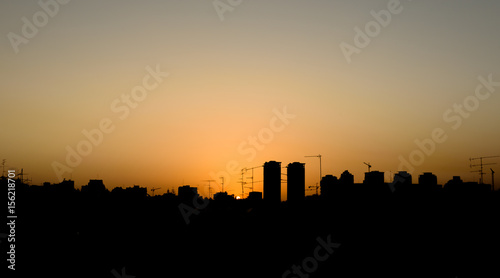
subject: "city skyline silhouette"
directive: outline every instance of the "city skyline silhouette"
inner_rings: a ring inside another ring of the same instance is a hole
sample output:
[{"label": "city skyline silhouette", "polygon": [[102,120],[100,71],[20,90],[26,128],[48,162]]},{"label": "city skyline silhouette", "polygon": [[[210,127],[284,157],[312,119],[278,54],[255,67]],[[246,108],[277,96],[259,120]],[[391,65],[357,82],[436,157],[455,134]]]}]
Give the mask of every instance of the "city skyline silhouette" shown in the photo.
[{"label": "city skyline silhouette", "polygon": [[[205,180],[200,182],[212,183],[212,187],[208,188],[206,184],[199,186],[188,185],[184,184],[176,186],[152,187],[147,191],[148,186],[146,185],[117,186],[112,187],[106,186],[103,179],[90,178],[88,184],[75,187],[75,180],[65,179],[59,183],[44,182],[38,185],[31,183],[31,179],[25,177],[30,175],[25,173],[23,168],[18,174],[17,181],[26,186],[44,186],[59,185],[63,187],[70,185],[75,190],[84,192],[92,188],[99,188],[98,191],[128,190],[145,190],[143,195],[153,197],[158,190],[166,192],[156,194],[156,195],[169,194],[174,194],[182,189],[195,190],[197,195],[203,198],[214,199],[216,193],[224,193],[234,199],[246,199],[253,191],[262,194],[266,191],[266,182],[269,197],[277,202],[279,195],[279,202],[287,201],[290,193],[292,197],[291,203],[303,201],[306,196],[323,195],[323,191],[329,191],[324,185],[333,185],[339,183],[354,185],[368,184],[387,187],[393,192],[395,184],[403,184],[409,186],[424,184],[432,184],[437,188],[443,189],[447,185],[454,182],[465,183],[470,185],[474,184],[487,186],[492,191],[497,191],[494,182],[494,172],[491,167],[489,173],[484,170],[476,170],[471,172],[479,172],[479,181],[467,181],[456,175],[445,183],[438,183],[438,177],[431,172],[423,172],[416,176],[415,183],[412,173],[407,171],[387,172],[394,175],[387,181],[386,172],[371,169],[372,165],[365,163],[369,167],[361,183],[355,182],[355,176],[345,169],[338,177],[329,173],[324,174],[316,185],[308,186],[305,182],[305,175],[306,163],[293,162],[282,168],[281,162],[270,160],[261,165],[253,168],[261,169],[263,180],[254,183],[255,188],[263,188],[259,191],[247,185],[251,184],[246,180],[239,192],[228,195],[228,192],[238,191],[237,187],[241,185],[241,178],[237,186],[226,186],[226,190],[223,190],[223,184],[214,180]],[[252,178],[244,175],[250,169],[242,168],[243,180]],[[498,163],[484,163],[485,168]],[[6,179],[6,171],[4,166],[2,178]],[[494,159],[500,156],[491,156],[486,158]],[[283,168],[286,168],[285,173],[281,173]],[[16,173],[15,169],[7,170]],[[480,178],[489,176],[490,178]]]},{"label": "city skyline silhouette", "polygon": [[[381,171],[397,171],[402,160],[412,164],[416,172],[434,172],[443,184],[455,174],[472,181],[479,178],[470,172],[468,158],[500,154],[498,140],[500,133],[495,127],[498,114],[498,34],[497,2],[414,4],[406,0],[392,8],[389,0],[353,3],[319,1],[316,6],[303,3],[242,4],[225,9],[212,3],[119,3],[114,0],[105,4],[87,3],[82,11],[73,4],[44,0],[42,6],[37,3],[2,3],[6,23],[1,27],[5,46],[2,52],[4,81],[1,86],[5,101],[1,101],[3,132],[1,158],[7,159],[11,167],[28,170],[35,184],[73,179],[79,184],[90,178],[102,178],[114,186],[146,183],[156,187],[182,183],[196,185],[202,180],[218,180],[219,172],[226,172],[227,184],[236,184],[240,174],[237,169],[255,166],[275,158],[286,163],[297,161],[307,162],[306,184],[313,186],[319,181],[312,178],[319,166],[313,158],[303,160],[304,155],[323,154],[323,169],[336,174],[339,166],[350,170],[361,183],[367,161]],[[351,64],[345,58],[344,45],[349,45]],[[137,173],[147,173],[137,179]]]},{"label": "city skyline silhouette", "polygon": [[[347,170],[339,171],[338,177],[328,172],[319,179],[313,184],[305,184],[306,163],[298,162],[292,162],[282,168],[281,163],[271,160],[260,166],[249,168],[242,168],[237,170],[241,175],[240,179],[233,182],[233,184],[224,183],[224,176],[220,176],[217,180],[202,180],[191,186],[196,189],[202,197],[211,199],[215,193],[228,192],[236,198],[247,198],[251,192],[257,191],[262,193],[264,191],[265,171],[267,164],[276,164],[275,168],[279,169],[293,167],[292,174],[295,178],[299,174],[300,185],[292,185],[291,188],[295,188],[299,187],[303,188],[303,192],[295,192],[295,196],[299,195],[308,196],[315,195],[316,187],[319,190],[324,177],[339,179],[343,174],[350,173],[353,184],[367,183],[374,183],[369,180],[375,180],[379,183],[384,184],[394,184],[401,180],[406,180],[401,174],[409,174],[412,183],[412,173],[403,170],[397,171],[385,171],[371,170],[372,165],[365,163],[368,167],[369,172],[364,172],[363,179],[356,178],[359,182],[355,182],[355,175],[353,175]],[[465,180],[465,182],[483,184],[489,184],[494,187],[494,171],[492,167],[496,164],[495,159],[499,159],[500,156],[486,156],[488,157],[470,158],[469,172],[476,173],[473,180]],[[155,191],[166,193],[174,192],[179,187],[187,184],[171,185],[149,186],[145,184],[127,183],[127,185],[117,186],[103,185],[109,192],[115,188],[144,186],[152,189],[151,193],[154,197]],[[275,183],[278,183],[277,176],[281,177],[279,181],[282,185],[279,194],[281,201],[287,201],[289,186],[287,182],[288,170],[283,173],[281,171],[276,174]],[[31,175],[24,172],[24,168],[19,169],[11,169],[11,167],[5,166],[6,160],[5,158],[3,167],[4,174],[9,169],[19,172],[23,183],[32,184],[32,179],[29,178]],[[438,177],[428,170],[417,175],[418,178],[427,174],[432,174],[436,179],[434,183],[442,187],[447,183],[460,176],[454,174],[449,180],[439,183]],[[480,158],[486,161],[480,164],[473,164],[472,161],[479,160]],[[81,184],[74,187],[80,190],[87,185]],[[98,176],[89,180],[102,180]],[[60,182],[70,180],[74,183],[73,179],[64,179]],[[49,181],[45,181],[39,185],[50,183]],[[242,188],[241,182],[243,177],[244,183]],[[252,169],[256,169],[253,174]],[[221,189],[225,186],[225,190]]]},{"label": "city skyline silhouette", "polygon": [[500,168],[500,35],[500,1],[323,0],[307,1],[220,0],[200,1],[147,0],[139,1],[93,1],[39,0],[35,1],[0,1],[0,75],[0,132],[1,186],[4,190],[6,218],[0,229],[0,259],[8,277],[261,277],[304,278],[327,277],[500,277],[500,241],[496,226],[500,206],[500,183],[493,181]]},{"label": "city skyline silhouette", "polygon": [[[329,277],[336,275],[342,277],[383,274],[389,277],[456,277],[472,277],[479,274],[494,277],[499,271],[495,262],[500,257],[493,252],[500,244],[497,236],[480,236],[487,229],[493,229],[491,218],[499,215],[500,190],[493,191],[491,185],[462,181],[457,175],[443,186],[437,184],[437,177],[431,173],[423,173],[416,178],[404,171],[396,173],[392,183],[385,183],[383,173],[378,171],[366,172],[363,183],[355,183],[353,175],[346,170],[338,177],[327,174],[322,177],[319,195],[305,196],[304,164],[298,162],[287,164],[286,181],[281,176],[281,162],[269,161],[264,164],[264,192],[256,192],[246,199],[238,199],[226,192],[217,192],[212,200],[199,195],[197,188],[186,185],[165,193],[153,195],[146,187],[136,186],[108,190],[103,180],[93,179],[79,189],[75,189],[74,181],[68,180],[55,184],[27,185],[18,177],[8,181],[7,175],[0,178],[2,187],[7,188],[7,182],[15,184],[17,216],[24,220],[16,225],[17,251],[18,273],[24,275],[63,275],[71,271],[73,277],[111,277],[119,272],[138,277],[152,277],[169,273],[191,277],[199,275],[217,275],[221,277],[254,277],[265,272],[264,277]],[[286,186],[290,195],[286,202],[276,197]],[[192,252],[202,252],[199,257],[185,258]],[[252,267],[242,272],[250,260]],[[55,259],[59,260],[56,268],[51,261]],[[229,233],[236,228],[239,234]]]}]

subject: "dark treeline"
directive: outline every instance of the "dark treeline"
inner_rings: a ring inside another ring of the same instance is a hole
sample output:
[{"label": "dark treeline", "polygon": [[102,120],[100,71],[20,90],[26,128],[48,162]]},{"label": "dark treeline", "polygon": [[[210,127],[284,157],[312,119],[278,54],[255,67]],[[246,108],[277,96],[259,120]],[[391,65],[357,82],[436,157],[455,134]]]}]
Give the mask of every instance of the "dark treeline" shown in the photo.
[{"label": "dark treeline", "polygon": [[[347,171],[339,177],[323,176],[320,194],[278,203],[272,203],[260,198],[237,200],[221,193],[214,200],[199,197],[195,189],[179,188],[178,195],[171,192],[150,197],[145,188],[137,187],[108,191],[100,180],[92,180],[80,190],[75,190],[73,181],[29,187],[17,180],[16,274],[28,277],[306,277],[499,277],[499,251],[498,218],[500,195],[487,185],[463,182],[457,177],[440,187],[432,176],[421,176],[416,184],[407,175],[395,176],[395,182],[388,184],[377,178],[377,174],[367,174],[364,184],[357,184]],[[6,180],[2,178],[2,187],[6,187]]]}]

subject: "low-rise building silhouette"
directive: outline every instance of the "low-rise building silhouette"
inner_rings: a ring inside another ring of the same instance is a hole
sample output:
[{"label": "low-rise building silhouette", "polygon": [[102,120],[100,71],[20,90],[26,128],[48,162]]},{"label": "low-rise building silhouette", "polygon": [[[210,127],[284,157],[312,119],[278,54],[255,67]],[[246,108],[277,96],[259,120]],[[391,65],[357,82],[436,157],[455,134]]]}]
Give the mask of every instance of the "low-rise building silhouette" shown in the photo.
[{"label": "low-rise building silhouette", "polygon": [[81,188],[81,192],[89,195],[98,196],[105,194],[109,192],[106,188],[103,182],[103,180],[94,179],[90,179],[87,185],[82,186]]},{"label": "low-rise building silhouette", "polygon": [[406,171],[400,171],[397,173],[395,173],[393,182],[398,186],[405,186],[410,187],[412,184],[412,175]]},{"label": "low-rise building silhouette", "polygon": [[183,202],[192,202],[194,198],[197,198],[198,196],[197,188],[196,187],[192,187],[188,185],[183,185],[185,186],[179,186],[178,189],[178,195],[179,199]]},{"label": "low-rise building silhouette", "polygon": [[139,198],[144,198],[147,196],[148,196],[146,187],[140,187],[139,185],[135,185],[132,187],[128,187],[124,190],[129,194],[135,196]]},{"label": "low-rise building silhouette", "polygon": [[262,200],[262,192],[252,191],[254,192],[250,192],[248,197],[246,198],[249,200],[257,201]]},{"label": "low-rise building silhouette", "polygon": [[235,199],[234,194],[230,195],[226,192],[218,192],[214,194],[213,199],[217,201],[222,201],[233,200]]}]

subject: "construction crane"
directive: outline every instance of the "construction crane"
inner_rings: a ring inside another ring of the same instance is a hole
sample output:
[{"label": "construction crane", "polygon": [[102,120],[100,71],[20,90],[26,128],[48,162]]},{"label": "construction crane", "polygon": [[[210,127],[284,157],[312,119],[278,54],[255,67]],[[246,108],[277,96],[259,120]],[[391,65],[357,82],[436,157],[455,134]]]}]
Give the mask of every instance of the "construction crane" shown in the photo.
[{"label": "construction crane", "polygon": [[368,170],[369,173],[372,166],[368,161],[368,163],[364,162],[363,162],[366,166],[367,164]]},{"label": "construction crane", "polygon": [[322,157],[320,153],[319,155],[305,156],[306,157],[318,157],[319,159],[319,165],[320,163],[319,167],[320,165],[319,170],[319,183],[321,180],[322,176],[322,172],[321,157]]},{"label": "construction crane", "polygon": [[[479,172],[480,174],[480,179],[479,183],[482,184],[483,184],[483,175],[485,174],[483,171],[483,166],[497,164],[495,163],[483,163],[483,159],[496,158],[500,157],[500,156],[486,156],[484,157],[470,158],[470,168],[476,167],[479,166],[480,168],[480,170],[475,170],[470,172]],[[477,164],[473,165],[472,162],[474,160],[480,160],[480,164]]]},{"label": "construction crane", "polygon": [[204,181],[208,182],[209,192],[209,200],[211,197],[211,184],[209,183],[213,182],[217,182],[214,180],[201,180]]},{"label": "construction crane", "polygon": [[495,173],[490,167],[492,179],[492,191],[496,190],[495,189],[494,184],[494,173]]},{"label": "construction crane", "polygon": [[153,192],[153,196],[156,196],[154,195],[155,193],[154,192],[159,189],[162,189],[160,188],[151,188],[153,189],[149,189]]}]

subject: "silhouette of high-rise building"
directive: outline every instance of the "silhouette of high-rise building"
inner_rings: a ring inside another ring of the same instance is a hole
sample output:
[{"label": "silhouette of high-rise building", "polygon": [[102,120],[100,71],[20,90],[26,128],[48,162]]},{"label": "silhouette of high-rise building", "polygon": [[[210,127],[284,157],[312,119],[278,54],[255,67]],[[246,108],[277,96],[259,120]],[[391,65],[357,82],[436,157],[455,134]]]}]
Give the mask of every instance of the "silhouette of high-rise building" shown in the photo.
[{"label": "silhouette of high-rise building", "polygon": [[463,188],[463,182],[460,176],[453,176],[452,180],[450,180],[445,184],[444,189],[453,191],[462,190]]},{"label": "silhouette of high-rise building", "polygon": [[418,189],[419,191],[424,190],[424,192],[425,192],[429,190],[436,190],[441,189],[441,186],[437,184],[437,176],[429,172],[426,172],[419,176],[419,180]]},{"label": "silhouette of high-rise building", "polygon": [[111,195],[115,198],[123,198],[129,200],[137,200],[144,199],[148,196],[146,187],[141,187],[137,185],[132,186],[134,187],[121,188],[123,187],[116,187],[111,191]]},{"label": "silhouette of high-rise building", "polygon": [[74,191],[75,189],[74,185],[74,181],[72,180],[68,180],[64,179],[63,181],[56,185],[57,190],[66,193],[70,193]]},{"label": "silhouette of high-rise building", "polygon": [[382,194],[386,192],[388,188],[386,187],[384,179],[384,172],[376,171],[371,171],[369,172],[365,172],[365,177],[363,181],[363,183],[360,188],[364,188],[365,194],[369,195],[376,194]]},{"label": "silhouette of high-rise building", "polygon": [[88,185],[82,187],[81,189],[82,193],[87,193],[93,195],[99,195],[104,193],[108,191],[103,183],[103,180],[94,179],[90,179]]},{"label": "silhouette of high-rise building", "polygon": [[437,176],[429,172],[426,172],[419,176],[419,185],[425,185],[436,186],[437,184]]},{"label": "silhouette of high-rise building", "polygon": [[344,186],[353,185],[354,183],[354,176],[346,170],[341,174],[341,175],[339,179],[339,183]]},{"label": "silhouette of high-rise building", "polygon": [[264,196],[263,197],[265,202],[271,204],[279,204],[281,201],[281,162],[270,161],[264,163],[264,182],[263,186],[264,192]]},{"label": "silhouette of high-rise building", "polygon": [[[43,188],[48,191],[50,191],[54,194],[69,194],[74,193],[75,189],[73,180],[68,180],[64,179],[63,181],[57,184],[52,184],[49,182],[44,182],[43,184]],[[89,189],[85,186],[82,188],[86,188],[83,190],[85,190]],[[101,189],[105,190],[102,188],[101,188]]]},{"label": "silhouette of high-rise building", "polygon": [[333,191],[335,186],[336,186],[338,181],[337,177],[336,177],[332,175],[327,175],[323,177],[322,178],[320,182],[320,195],[324,197],[328,197],[332,195],[332,191]]},{"label": "silhouette of high-rise building", "polygon": [[126,193],[133,196],[140,198],[144,198],[148,195],[147,192],[147,188],[145,187],[140,187],[139,185],[135,185],[132,187],[127,187],[125,190]]},{"label": "silhouette of high-rise building", "polygon": [[302,202],[305,198],[305,163],[294,162],[287,165],[287,201],[291,203]]},{"label": "silhouette of high-rise building", "polygon": [[456,194],[454,193],[467,194],[482,192],[484,193],[488,192],[492,189],[489,185],[485,184],[480,184],[476,182],[463,182],[460,176],[453,176],[452,180],[450,180],[443,186],[446,192]]},{"label": "silhouette of high-rise building", "polygon": [[194,198],[197,198],[198,196],[197,188],[196,187],[192,187],[188,185],[183,185],[185,186],[179,186],[178,189],[178,196],[181,201],[186,202],[192,202]]},{"label": "silhouette of high-rise building", "polygon": [[365,178],[363,182],[365,184],[377,185],[384,184],[384,172],[376,171],[372,171],[370,172],[365,172]]},{"label": "silhouette of high-rise building", "polygon": [[397,183],[404,186],[411,186],[412,184],[412,176],[406,171],[400,171],[397,173],[395,173],[394,178],[394,183]]}]

